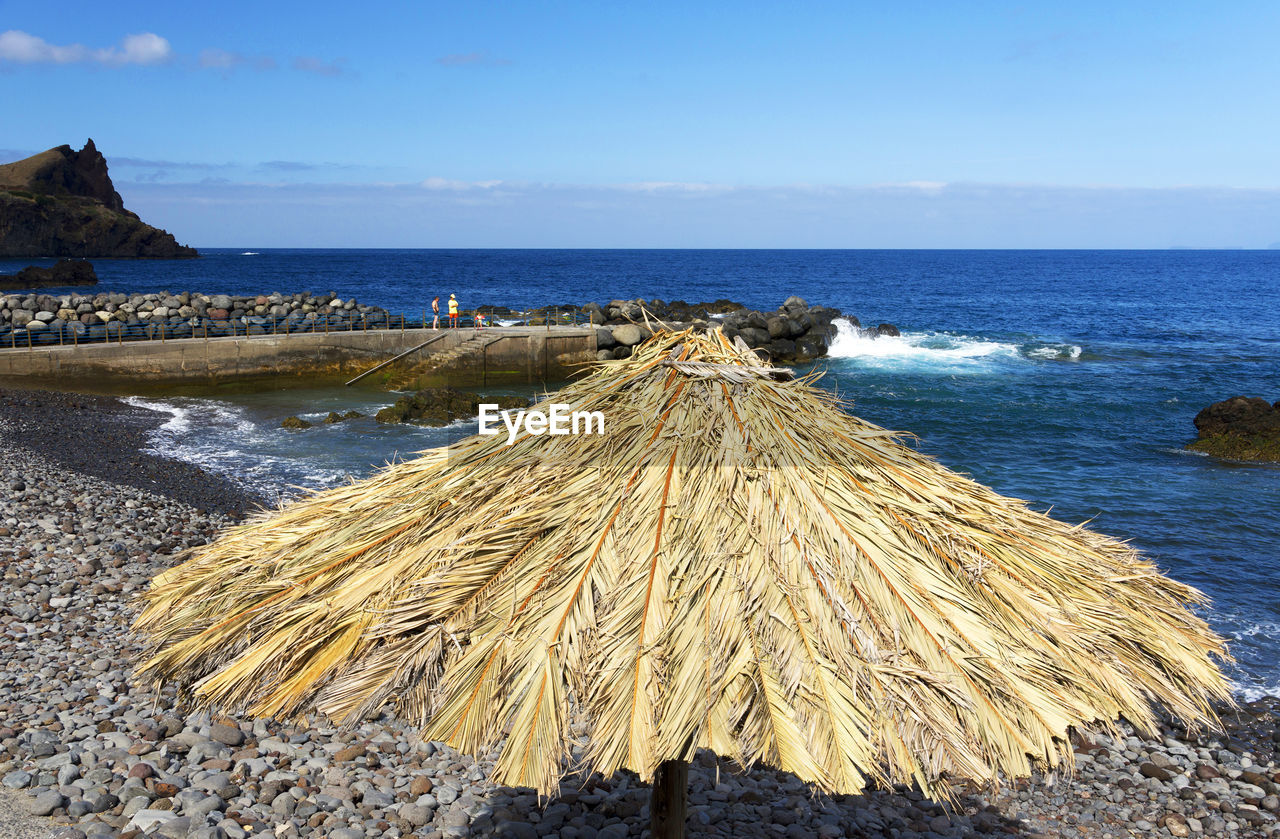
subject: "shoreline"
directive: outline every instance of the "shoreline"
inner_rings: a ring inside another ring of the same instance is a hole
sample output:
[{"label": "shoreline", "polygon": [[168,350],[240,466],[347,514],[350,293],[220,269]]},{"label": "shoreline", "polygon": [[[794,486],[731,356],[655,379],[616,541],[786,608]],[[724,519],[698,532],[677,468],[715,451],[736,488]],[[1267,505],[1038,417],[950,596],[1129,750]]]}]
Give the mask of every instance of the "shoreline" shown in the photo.
[{"label": "shoreline", "polygon": [[[0,387],[0,439],[8,446],[18,446],[49,459],[71,471],[163,495],[202,511],[206,510],[243,516],[265,502],[230,480],[189,464],[148,452],[147,435],[167,421],[165,415],[129,404],[115,397],[41,390],[29,390]],[[12,485],[4,488],[18,492]]]},{"label": "shoreline", "polygon": [[[123,835],[142,826],[169,839],[242,839],[268,831],[279,837],[458,836],[587,839],[638,837],[647,823],[647,792],[629,772],[608,779],[572,777],[544,809],[528,791],[489,786],[483,779],[491,760],[473,760],[439,744],[418,743],[413,730],[386,714],[344,734],[330,726],[290,727],[263,720],[212,718],[175,709],[171,694],[128,683],[140,647],[128,631],[132,598],[186,546],[203,542],[236,520],[220,511],[247,504],[245,493],[200,470],[138,450],[163,416],[113,400],[79,395],[0,391],[0,439],[10,452],[0,468],[0,568],[0,780],[13,804],[39,814],[22,825],[67,839]],[[971,837],[1280,836],[1280,768],[1276,764],[1280,699],[1266,698],[1224,717],[1226,733],[1192,737],[1170,724],[1154,738],[1088,736],[1073,738],[1078,763],[1074,773],[1012,782],[996,793],[962,793],[954,810],[904,788],[846,796],[815,796],[794,777],[763,766],[735,775],[729,763],[704,752],[691,768],[690,835],[834,839],[839,836],[967,839]],[[39,479],[21,491],[10,489],[33,474]]]}]

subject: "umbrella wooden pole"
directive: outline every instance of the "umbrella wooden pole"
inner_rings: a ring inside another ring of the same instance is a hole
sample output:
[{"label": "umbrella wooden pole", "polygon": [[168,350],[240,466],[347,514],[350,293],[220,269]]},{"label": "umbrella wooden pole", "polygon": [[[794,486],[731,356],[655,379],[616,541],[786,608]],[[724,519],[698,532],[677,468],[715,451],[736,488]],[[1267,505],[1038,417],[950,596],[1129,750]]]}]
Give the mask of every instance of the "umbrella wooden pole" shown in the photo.
[{"label": "umbrella wooden pole", "polygon": [[688,774],[689,764],[683,760],[665,760],[658,766],[652,785],[650,806],[651,814],[651,839],[684,839],[687,813],[688,797]]}]

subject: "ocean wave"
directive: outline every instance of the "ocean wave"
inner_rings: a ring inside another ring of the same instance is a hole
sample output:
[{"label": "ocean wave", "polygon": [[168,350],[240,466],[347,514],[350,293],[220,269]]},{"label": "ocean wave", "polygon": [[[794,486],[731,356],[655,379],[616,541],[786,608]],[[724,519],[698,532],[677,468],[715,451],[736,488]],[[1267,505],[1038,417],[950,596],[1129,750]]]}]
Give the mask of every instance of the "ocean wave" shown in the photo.
[{"label": "ocean wave", "polygon": [[243,252],[239,255],[247,256],[254,255],[260,255],[260,253],[258,252],[246,251],[247,252]]},{"label": "ocean wave", "polygon": [[855,326],[847,319],[839,318],[834,321],[838,333],[828,348],[828,357],[835,359],[853,359],[873,363],[936,365],[951,367],[976,364],[996,358],[1021,359],[1017,345],[967,336],[930,332],[910,332],[897,336],[872,337]]},{"label": "ocean wave", "polygon": [[863,331],[844,318],[834,320],[837,334],[828,349],[828,357],[835,359],[854,359],[865,364],[886,367],[937,367],[955,371],[967,368],[975,369],[1001,361],[1079,360],[1085,350],[1079,345],[1041,341],[1031,341],[1021,344],[966,335],[941,332],[905,332],[899,336],[878,336],[871,330]]},{"label": "ocean wave", "polygon": [[314,460],[297,457],[279,442],[276,429],[266,429],[250,419],[242,408],[213,400],[184,398],[169,400],[125,397],[127,404],[170,415],[169,419],[151,433],[146,452],[192,464],[232,479],[249,490],[271,500],[291,497],[305,491],[331,487],[345,482],[350,474],[345,470],[318,466]]},{"label": "ocean wave", "polygon": [[1083,350],[1081,346],[1060,344],[1047,344],[1038,346],[1029,346],[1024,350],[1026,357],[1053,360],[1077,360],[1081,357]]}]

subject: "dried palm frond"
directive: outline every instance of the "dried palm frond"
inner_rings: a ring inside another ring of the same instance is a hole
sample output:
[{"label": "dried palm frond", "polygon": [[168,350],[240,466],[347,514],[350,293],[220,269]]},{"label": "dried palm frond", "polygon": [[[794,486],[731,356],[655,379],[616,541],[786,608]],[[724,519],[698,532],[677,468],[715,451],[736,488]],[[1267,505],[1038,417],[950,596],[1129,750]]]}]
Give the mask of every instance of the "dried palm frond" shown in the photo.
[{"label": "dried palm frond", "polygon": [[945,796],[949,777],[989,781],[1071,762],[1068,727],[1125,718],[1150,730],[1161,707],[1190,724],[1213,723],[1212,702],[1229,696],[1215,659],[1225,659],[1224,644],[1191,609],[1203,599],[1118,541],[1050,518],[936,464],[887,431],[848,415],[837,398],[806,378],[790,381],[720,335],[688,332],[654,337],[625,362],[610,362],[550,400],[606,416],[602,436],[475,436],[237,526],[154,580],[136,625],[151,643],[142,677],[177,682],[197,705],[291,718],[314,710],[347,722],[389,704],[432,738],[476,754],[501,746],[494,780],[554,793],[568,766],[570,711],[584,715],[590,738],[586,767],[608,775],[625,766],[649,780],[660,762],[709,748],[746,766],[764,760],[828,791],[855,792],[870,782],[912,781]]}]

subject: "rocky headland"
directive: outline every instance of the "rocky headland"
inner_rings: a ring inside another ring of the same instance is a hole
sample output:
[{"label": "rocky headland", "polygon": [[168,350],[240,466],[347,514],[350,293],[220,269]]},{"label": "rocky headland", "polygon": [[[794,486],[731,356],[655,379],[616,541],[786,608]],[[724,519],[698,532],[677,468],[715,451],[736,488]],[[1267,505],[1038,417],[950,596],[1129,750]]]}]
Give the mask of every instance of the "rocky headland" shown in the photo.
[{"label": "rocky headland", "polygon": [[35,289],[41,288],[88,285],[96,284],[98,279],[92,264],[83,260],[61,259],[51,267],[29,266],[11,275],[0,275],[0,290]]},{"label": "rocky headland", "polygon": [[[68,432],[93,424],[109,428],[102,439],[75,442],[119,449],[118,458],[153,457],[123,450],[138,443],[131,430],[148,412],[108,400],[67,397],[86,407],[74,408],[53,396],[44,413],[25,397],[0,401],[0,570],[0,805],[10,800],[27,818],[5,826],[8,835],[50,835],[58,839],[153,836],[174,839],[445,837],[504,839],[639,839],[648,825],[648,789],[631,773],[567,777],[556,799],[541,801],[529,790],[495,786],[485,781],[495,756],[468,757],[441,744],[420,741],[411,726],[385,712],[344,731],[319,718],[288,726],[273,720],[186,712],[170,692],[131,680],[140,646],[129,630],[135,598],[155,573],[173,565],[184,548],[205,542],[235,522],[199,491],[210,479],[198,470],[148,488],[124,483],[133,470],[97,463],[65,460]],[[858,795],[817,796],[795,777],[762,765],[745,772],[704,751],[691,766],[689,832],[693,837],[962,839],[1276,836],[1279,799],[1277,700],[1265,699],[1226,713],[1222,732],[1191,733],[1170,722],[1149,738],[1122,724],[1120,738],[1092,735],[1075,737],[1076,771],[1012,782],[995,792],[961,788],[954,806],[935,802],[905,785]]]},{"label": "rocky headland", "polygon": [[1259,397],[1237,396],[1211,405],[1200,411],[1194,419],[1199,438],[1188,445],[1189,449],[1229,460],[1280,462],[1280,400],[1273,404]]},{"label": "rocky headland", "polygon": [[0,257],[68,257],[189,258],[198,256],[196,249],[179,244],[172,234],[147,224],[125,207],[109,176],[106,160],[90,138],[79,152],[65,144],[19,161],[0,165]]}]

